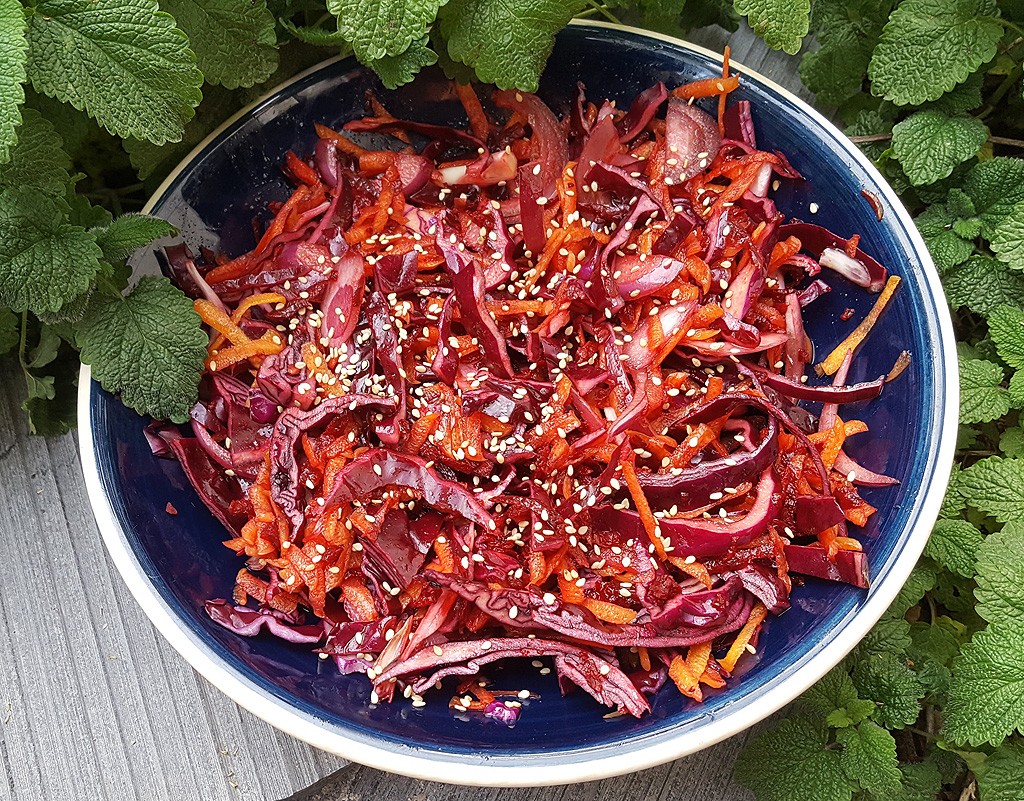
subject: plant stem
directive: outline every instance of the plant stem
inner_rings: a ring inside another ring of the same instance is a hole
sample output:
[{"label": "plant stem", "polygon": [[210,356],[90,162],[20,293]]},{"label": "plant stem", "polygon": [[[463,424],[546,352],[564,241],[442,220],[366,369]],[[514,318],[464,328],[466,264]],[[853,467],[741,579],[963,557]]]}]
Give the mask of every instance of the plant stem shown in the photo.
[{"label": "plant stem", "polygon": [[977,116],[983,120],[998,108],[999,103],[1024,73],[1024,66],[1017,64],[1014,68],[1005,78],[989,99],[983,111]]},{"label": "plant stem", "polygon": [[888,133],[884,134],[865,135],[857,136],[852,136],[848,138],[855,144],[862,144],[876,142],[887,141],[892,138],[892,133]]},{"label": "plant stem", "polygon": [[605,6],[593,0],[588,0],[588,3],[592,9],[603,16],[612,23],[622,24],[620,20]]},{"label": "plant stem", "polygon": [[19,360],[23,370],[26,370],[25,356],[27,345],[27,326],[28,312],[26,310],[22,312],[21,321],[21,332],[19,350]]},{"label": "plant stem", "polygon": [[1024,28],[1015,23],[1010,20],[1003,18],[994,18],[996,22],[997,22],[1007,29],[1016,33],[1020,36],[1024,37]]},{"label": "plant stem", "polygon": [[999,144],[1024,149],[1024,140],[998,136],[989,136],[989,141],[995,144]]}]

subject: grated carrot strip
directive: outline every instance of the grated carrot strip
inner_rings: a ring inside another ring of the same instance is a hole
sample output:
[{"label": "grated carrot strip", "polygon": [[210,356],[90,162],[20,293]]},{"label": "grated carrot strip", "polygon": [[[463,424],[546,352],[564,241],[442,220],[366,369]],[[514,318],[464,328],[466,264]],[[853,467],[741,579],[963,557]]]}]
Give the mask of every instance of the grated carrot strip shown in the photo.
[{"label": "grated carrot strip", "polygon": [[731,673],[735,668],[736,664],[745,651],[748,644],[767,614],[766,606],[759,602],[754,606],[746,623],[735,639],[725,657],[719,660],[719,664],[727,671]]},{"label": "grated carrot strip", "polygon": [[898,276],[892,275],[888,280],[871,310],[861,323],[820,363],[815,366],[815,371],[820,375],[832,375],[839,369],[848,351],[856,351],[863,342],[883,312],[899,285],[901,280]]},{"label": "grated carrot strip", "polygon": [[612,603],[590,598],[584,598],[581,603],[600,620],[614,624],[627,624],[633,622],[637,616],[637,611]]},{"label": "grated carrot strip", "polygon": [[194,301],[194,308],[204,323],[208,325],[225,337],[234,345],[246,345],[252,341],[223,310],[213,303],[201,298]]},{"label": "grated carrot strip", "polygon": [[675,684],[680,693],[697,701],[702,701],[702,692],[699,685],[699,677],[694,675],[687,661],[680,655],[676,655],[670,664],[669,671],[669,676]]},{"label": "grated carrot strip", "polygon": [[667,555],[660,534],[660,528],[653,514],[641,487],[633,464],[624,458],[621,463],[622,471],[629,491],[645,529],[660,558],[665,559]]},{"label": "grated carrot strip", "polygon": [[476,93],[471,84],[463,84],[456,82],[455,87],[456,94],[466,112],[469,121],[470,129],[477,138],[486,142],[490,135],[491,125]]}]

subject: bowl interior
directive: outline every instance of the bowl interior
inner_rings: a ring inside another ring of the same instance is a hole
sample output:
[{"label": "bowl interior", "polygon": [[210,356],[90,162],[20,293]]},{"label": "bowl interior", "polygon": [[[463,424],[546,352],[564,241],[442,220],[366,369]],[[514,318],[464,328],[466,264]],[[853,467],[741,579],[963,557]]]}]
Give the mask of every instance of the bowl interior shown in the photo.
[{"label": "bowl interior", "polygon": [[[936,468],[937,453],[949,433],[942,425],[947,382],[942,370],[951,344],[939,340],[941,311],[909,232],[907,217],[890,205],[874,174],[850,153],[850,145],[769,85],[747,77],[734,97],[751,100],[760,146],[783,151],[806,180],[784,183],[774,196],[786,215],[822,224],[841,235],[862,234],[861,247],[906,280],[854,365],[851,381],[872,379],[888,371],[902,350],[912,352],[911,366],[875,401],[855,410],[872,430],[851,440],[848,451],[868,467],[898,477],[899,487],[864,491],[865,498],[880,508],[863,535],[871,561],[873,588],[868,592],[811,579],[793,592],[792,609],[769,623],[756,656],[745,659],[743,678],[698,706],[666,687],[645,719],[603,717],[608,711],[581,693],[562,698],[551,676],[541,677],[529,664],[508,666],[496,676],[498,686],[539,692],[513,730],[482,717],[452,715],[441,693],[417,710],[407,702],[370,706],[370,684],[361,676],[344,677],[307,650],[267,637],[241,638],[211,623],[201,609],[210,597],[228,597],[241,562],[220,543],[226,535],[193,492],[176,463],[152,457],[142,433],[144,421],[94,384],[91,390],[90,417],[102,487],[133,552],[155,590],[187,628],[230,669],[248,677],[264,691],[349,737],[370,737],[393,751],[446,752],[466,761],[522,759],[531,755],[578,752],[631,741],[630,750],[667,737],[686,738],[766,693],[779,693],[779,705],[793,695],[793,676],[806,664],[829,648],[833,664],[855,643],[841,633],[873,594],[896,592],[889,579],[899,559],[898,584],[909,567],[901,554],[914,528],[932,524],[923,508],[930,484],[944,490],[946,465]],[[252,219],[289,192],[279,167],[287,149],[306,156],[315,142],[314,122],[336,126],[363,113],[364,91],[373,88],[395,116],[447,123],[462,118],[440,70],[427,70],[415,83],[393,92],[382,91],[369,73],[350,60],[331,63],[283,89],[208,142],[156,196],[150,210],[180,227],[184,241],[236,254],[253,247]],[[706,55],[626,31],[580,25],[561,33],[539,93],[560,114],[566,111],[581,79],[593,98],[610,97],[621,106],[658,79],[670,86],[720,72],[720,63]],[[808,330],[821,355],[838,343],[866,313],[875,298],[836,279],[831,292],[808,309]],[[881,195],[886,217],[879,223],[861,189]],[[138,270],[158,270],[152,252],[136,258]],[[839,319],[846,308],[854,309],[853,320]],[[176,517],[164,512],[168,501],[179,511]]]}]

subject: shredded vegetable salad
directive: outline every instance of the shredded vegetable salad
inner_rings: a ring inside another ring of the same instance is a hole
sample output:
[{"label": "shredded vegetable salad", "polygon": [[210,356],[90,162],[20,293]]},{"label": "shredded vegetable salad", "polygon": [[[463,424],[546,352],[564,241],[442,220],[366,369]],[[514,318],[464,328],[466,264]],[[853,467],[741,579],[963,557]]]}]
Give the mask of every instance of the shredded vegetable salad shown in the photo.
[{"label": "shredded vegetable salad", "polygon": [[[875,512],[857,489],[897,483],[855,462],[844,450],[846,438],[871,435],[842,405],[879,396],[886,379],[848,385],[850,362],[899,282],[857,245],[809,222],[785,221],[769,195],[780,181],[801,180],[782,154],[759,149],[748,101],[726,102],[740,80],[725,67],[723,77],[647,89],[624,111],[580,95],[561,120],[534,94],[453,86],[469,124],[447,127],[394,118],[375,96],[367,96],[369,115],[334,130],[322,126],[308,160],[289,151],[283,168],[295,189],[257,232],[257,247],[234,259],[178,246],[165,250],[166,268],[191,296],[211,336],[203,386],[188,436],[164,424],[146,429],[155,451],[176,457],[204,502],[230,532],[226,545],[241,557],[233,598],[208,601],[211,619],[243,636],[270,634],[314,648],[343,673],[365,672],[376,704],[402,695],[416,705],[453,675],[451,707],[514,723],[530,690],[497,691],[486,682],[488,664],[517,656],[558,677],[565,693],[579,687],[618,714],[643,715],[666,681],[693,700],[727,684],[755,650],[764,621],[787,608],[795,576],[811,576],[867,587],[867,560],[853,532]],[[872,313],[813,371],[803,312],[830,289],[829,280],[849,281],[878,296]],[[366,149],[364,133],[391,136],[394,150]],[[700,108],[699,98],[717,99],[717,118]],[[822,403],[816,416],[797,403]]]}]

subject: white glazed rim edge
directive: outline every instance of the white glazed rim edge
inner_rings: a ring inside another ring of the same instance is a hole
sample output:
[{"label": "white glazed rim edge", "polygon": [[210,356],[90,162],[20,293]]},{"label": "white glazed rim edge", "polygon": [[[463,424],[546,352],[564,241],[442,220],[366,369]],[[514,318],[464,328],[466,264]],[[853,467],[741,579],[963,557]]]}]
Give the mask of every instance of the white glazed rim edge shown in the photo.
[{"label": "white glazed rim edge", "polygon": [[[364,765],[417,778],[463,785],[508,787],[558,785],[602,779],[653,767],[698,751],[737,734],[785,706],[821,678],[861,641],[892,602],[919,558],[939,511],[948,477],[935,473],[913,529],[891,568],[884,591],[877,592],[835,636],[829,648],[818,652],[792,675],[741,707],[721,712],[714,721],[680,739],[667,738],[635,750],[625,750],[613,755],[601,753],[609,747],[596,747],[580,761],[540,763],[525,755],[522,765],[496,764],[481,753],[472,763],[438,752],[413,753],[398,746],[384,746],[345,735],[324,721],[296,709],[262,689],[249,677],[227,665],[178,617],[157,591],[131,548],[103,488],[96,459],[91,422],[91,369],[83,364],[80,375],[78,425],[84,477],[92,509],[110,557],[137,602],[163,637],[206,679],[242,707],[277,728],[316,747]],[[933,299],[945,297],[924,242],[895,192],[853,144],[846,142],[846,150],[873,177],[905,229],[922,262],[924,278]],[[217,136],[267,99],[340,58],[330,58],[279,85],[226,120],[189,153],[146,202],[145,211]],[[947,347],[941,377],[947,387],[945,413],[940,423],[939,464],[951,463],[955,448],[958,408],[949,395],[957,391],[958,368],[953,349]],[[732,68],[755,79],[789,101],[842,142],[844,137],[829,121],[800,98],[759,73],[731,61]],[[720,62],[721,54],[667,35],[600,21],[573,21],[572,25],[617,30],[665,42]],[[950,315],[944,304],[936,303],[940,342],[955,342]]]}]

